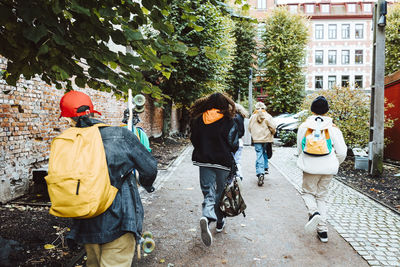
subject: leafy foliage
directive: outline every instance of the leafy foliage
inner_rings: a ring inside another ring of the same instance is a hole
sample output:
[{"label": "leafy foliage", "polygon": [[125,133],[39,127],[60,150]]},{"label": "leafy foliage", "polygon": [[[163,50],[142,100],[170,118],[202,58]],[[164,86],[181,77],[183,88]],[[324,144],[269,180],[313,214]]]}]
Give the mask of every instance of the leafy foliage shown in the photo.
[{"label": "leafy foliage", "polygon": [[[175,70],[171,75],[169,79],[162,84],[163,92],[169,96],[177,103],[186,106],[190,106],[191,102],[203,95],[211,92],[220,86],[223,90],[224,77],[229,69],[232,60],[231,56],[234,42],[231,32],[233,25],[229,17],[223,14],[223,12],[209,1],[195,1],[185,2],[188,8],[181,8],[180,0],[174,0],[171,6],[171,11],[165,19],[177,30],[168,37],[189,50],[186,54],[173,53],[177,60],[173,65]],[[190,16],[196,24],[195,28],[193,24],[185,19]]]},{"label": "leafy foliage", "polygon": [[[302,109],[309,110],[312,102],[317,96],[322,95],[328,100],[329,106],[330,108],[327,115],[332,118],[334,123],[342,132],[347,146],[351,148],[363,148],[367,147],[369,140],[369,129],[370,107],[370,96],[360,89],[347,87],[340,87],[328,90],[322,90],[307,96],[302,105]],[[389,128],[393,127],[394,123],[393,119],[389,118],[385,118],[385,128]],[[312,112],[307,113],[300,119],[304,121]],[[387,106],[391,107],[392,105]]]},{"label": "leafy foliage", "polygon": [[[156,68],[166,74],[170,71],[172,60],[170,50],[179,51],[183,49],[170,40],[161,38],[147,39],[141,34],[140,27],[149,23],[157,31],[170,34],[174,31],[173,27],[164,20],[164,16],[169,12],[168,0],[148,1],[142,1],[142,5],[131,0],[109,0],[105,1],[87,0],[48,0],[24,1],[2,0],[0,6],[0,54],[9,60],[4,77],[8,84],[15,85],[21,74],[27,79],[33,78],[35,74],[39,74],[43,80],[49,84],[54,83],[59,88],[65,87],[71,90],[72,84],[70,77],[73,77],[77,86],[82,87],[86,85],[94,89],[114,91],[118,94],[122,94],[130,88],[137,92],[142,90],[146,93],[153,93],[156,97],[161,95],[160,90],[144,80],[139,68],[143,70]],[[125,53],[125,47],[129,47],[132,53]],[[121,46],[118,50],[110,48]]]},{"label": "leafy foliage", "polygon": [[286,131],[284,130],[279,133],[279,137],[284,146],[290,147],[296,145],[297,141],[297,135],[295,132],[291,131]]},{"label": "leafy foliage", "polygon": [[263,86],[268,95],[267,101],[268,107],[271,111],[280,113],[285,112],[293,113],[297,110],[303,98],[304,90],[304,83],[305,83],[302,63],[305,56],[305,50],[308,39],[308,33],[307,20],[304,15],[291,13],[284,7],[277,7],[267,18],[265,32],[262,37],[263,45],[261,52],[261,56],[265,59],[262,67],[263,82]]},{"label": "leafy foliage", "polygon": [[236,40],[236,46],[234,50],[234,58],[233,63],[228,82],[229,88],[227,91],[236,101],[239,97],[239,91],[241,96],[248,96],[249,71],[255,61],[254,56],[256,51],[255,32],[255,27],[253,21],[244,19],[235,21],[234,36]]},{"label": "leafy foliage", "polygon": [[400,70],[400,3],[396,3],[391,5],[387,16],[387,25],[385,30],[386,42],[386,57],[385,74],[387,75],[393,73],[398,70]]}]

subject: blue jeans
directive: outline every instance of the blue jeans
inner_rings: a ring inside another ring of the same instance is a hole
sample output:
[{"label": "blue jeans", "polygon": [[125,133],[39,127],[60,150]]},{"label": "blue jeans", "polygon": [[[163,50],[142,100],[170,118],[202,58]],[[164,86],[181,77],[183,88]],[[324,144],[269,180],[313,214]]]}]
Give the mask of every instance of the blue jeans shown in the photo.
[{"label": "blue jeans", "polygon": [[200,185],[204,198],[202,205],[202,216],[207,217],[209,221],[215,221],[222,222],[223,216],[219,208],[219,201],[225,186],[225,182],[228,175],[229,171],[219,169],[215,168],[205,167],[199,167],[200,175]]},{"label": "blue jeans", "polygon": [[266,151],[266,143],[254,143],[256,154],[257,157],[255,165],[256,169],[256,173],[257,175],[262,174],[264,174],[266,168],[268,168],[268,157]]}]

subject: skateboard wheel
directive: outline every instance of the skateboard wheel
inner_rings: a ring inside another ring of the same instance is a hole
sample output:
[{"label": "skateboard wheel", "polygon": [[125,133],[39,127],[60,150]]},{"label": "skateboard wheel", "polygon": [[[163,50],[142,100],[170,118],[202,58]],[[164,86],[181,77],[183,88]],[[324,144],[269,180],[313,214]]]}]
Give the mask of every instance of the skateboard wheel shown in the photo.
[{"label": "skateboard wheel", "polygon": [[148,238],[152,239],[153,237],[152,233],[148,231],[145,231],[142,236],[144,239]]},{"label": "skateboard wheel", "polygon": [[147,238],[143,241],[142,246],[144,253],[150,254],[148,253],[150,253],[154,250],[155,246],[155,244],[154,240],[150,238]]}]

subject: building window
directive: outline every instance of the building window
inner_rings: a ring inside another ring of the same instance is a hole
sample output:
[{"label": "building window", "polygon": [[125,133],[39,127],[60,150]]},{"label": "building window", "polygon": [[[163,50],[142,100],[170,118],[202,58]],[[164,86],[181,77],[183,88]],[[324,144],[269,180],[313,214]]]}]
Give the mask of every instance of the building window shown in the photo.
[{"label": "building window", "polygon": [[323,39],[324,37],[324,25],[322,24],[318,24],[316,25],[315,26],[315,39]]},{"label": "building window", "polygon": [[349,39],[350,37],[350,24],[342,24],[342,39]]},{"label": "building window", "polygon": [[320,6],[321,10],[320,8],[321,13],[330,13],[330,5],[328,4],[321,4]]},{"label": "building window", "polygon": [[267,0],[258,0],[257,3],[257,9],[267,9]]},{"label": "building window", "polygon": [[328,38],[331,39],[336,39],[337,37],[337,25],[335,24],[329,24],[328,27]]},{"label": "building window", "polygon": [[323,89],[323,76],[315,76],[315,89]]},{"label": "building window", "polygon": [[318,65],[324,64],[323,63],[323,50],[316,50],[315,53],[315,64]]},{"label": "building window", "polygon": [[355,38],[358,39],[362,39],[363,37],[363,26],[365,25],[361,24],[356,24],[355,27]]},{"label": "building window", "polygon": [[349,77],[348,75],[345,75],[341,76],[341,86],[343,87],[347,87],[349,84]]},{"label": "building window", "polygon": [[341,61],[342,65],[346,65],[350,63],[350,50],[342,50],[341,59]]},{"label": "building window", "polygon": [[297,9],[298,9],[297,5],[290,5],[289,8],[290,13],[297,13]]},{"label": "building window", "polygon": [[336,50],[329,50],[328,53],[328,64],[333,65],[335,65],[336,64],[337,52]]},{"label": "building window", "polygon": [[356,75],[355,78],[355,87],[359,88],[363,88],[363,76],[361,75]]},{"label": "building window", "polygon": [[336,76],[328,76],[328,89],[333,89],[336,85]]},{"label": "building window", "polygon": [[350,13],[355,13],[356,11],[356,4],[347,4],[347,11]]},{"label": "building window", "polygon": [[372,11],[372,5],[370,4],[363,4],[363,12],[367,13],[371,13]]},{"label": "building window", "polygon": [[307,4],[305,5],[306,13],[314,13],[314,4]]},{"label": "building window", "polygon": [[363,50],[355,50],[355,64],[362,64],[363,62]]}]

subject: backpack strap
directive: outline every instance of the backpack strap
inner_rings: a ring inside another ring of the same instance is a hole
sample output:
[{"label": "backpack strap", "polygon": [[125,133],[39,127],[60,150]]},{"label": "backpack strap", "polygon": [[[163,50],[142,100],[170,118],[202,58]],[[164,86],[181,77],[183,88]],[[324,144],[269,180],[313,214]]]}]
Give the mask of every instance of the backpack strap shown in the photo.
[{"label": "backpack strap", "polygon": [[119,190],[121,189],[122,185],[127,179],[129,177],[129,173],[130,174],[133,172],[134,168],[132,168],[128,170],[125,174],[121,176],[121,178],[118,183],[117,183],[115,187]]}]

